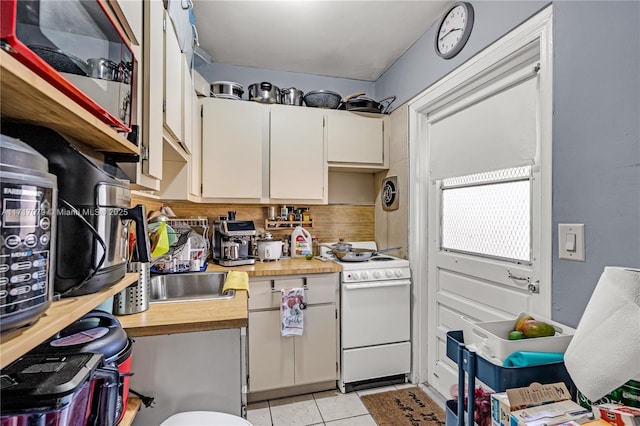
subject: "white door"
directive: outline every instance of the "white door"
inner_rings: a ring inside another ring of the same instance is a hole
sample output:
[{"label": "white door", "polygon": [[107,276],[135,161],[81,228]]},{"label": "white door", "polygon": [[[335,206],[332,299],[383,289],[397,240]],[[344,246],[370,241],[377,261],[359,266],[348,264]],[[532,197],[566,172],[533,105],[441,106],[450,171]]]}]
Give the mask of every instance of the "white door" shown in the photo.
[{"label": "white door", "polygon": [[[411,226],[421,230],[412,243],[412,251],[418,254],[414,281],[426,285],[427,291],[421,295],[422,319],[426,319],[426,345],[421,344],[424,365],[418,367],[426,380],[445,396],[450,395],[450,386],[457,382],[457,366],[446,357],[446,331],[463,328],[463,316],[478,322],[512,318],[523,311],[550,318],[551,282],[551,192],[550,188],[551,100],[550,8],[538,18],[537,30],[532,33],[530,23],[523,25],[528,31],[515,32],[429,89],[423,98],[413,106],[415,131],[412,153],[422,157],[421,165],[429,171],[411,178],[429,183],[418,187]],[[417,140],[428,148],[420,152]]]}]

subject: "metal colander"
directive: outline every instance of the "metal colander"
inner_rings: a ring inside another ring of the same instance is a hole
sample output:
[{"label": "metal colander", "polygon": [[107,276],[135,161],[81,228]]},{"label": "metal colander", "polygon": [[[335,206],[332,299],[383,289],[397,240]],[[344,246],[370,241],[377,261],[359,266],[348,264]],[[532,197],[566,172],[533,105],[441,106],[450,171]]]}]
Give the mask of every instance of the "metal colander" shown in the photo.
[{"label": "metal colander", "polygon": [[128,272],[135,272],[139,273],[139,278],[137,282],[129,286],[118,293],[114,296],[113,311],[114,315],[126,315],[138,313],[145,311],[149,308],[150,290],[150,263],[140,262],[132,262],[127,265]]}]

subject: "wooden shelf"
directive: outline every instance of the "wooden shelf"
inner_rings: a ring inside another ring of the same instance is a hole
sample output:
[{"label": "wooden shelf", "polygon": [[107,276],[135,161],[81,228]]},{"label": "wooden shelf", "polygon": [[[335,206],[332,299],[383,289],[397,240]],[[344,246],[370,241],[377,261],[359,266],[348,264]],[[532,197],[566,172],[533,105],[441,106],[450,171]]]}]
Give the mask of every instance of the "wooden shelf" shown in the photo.
[{"label": "wooden shelf", "polygon": [[74,143],[102,152],[113,152],[129,154],[139,154],[139,148],[98,118],[83,108],[5,51],[0,51],[0,112],[3,118],[48,127],[58,132]]},{"label": "wooden shelf", "polygon": [[0,349],[0,368],[3,368],[9,364],[81,317],[109,298],[137,281],[139,274],[135,273],[129,273],[119,282],[103,289],[96,293],[88,295],[61,299],[52,303],[42,316],[32,325],[8,332],[1,336]]},{"label": "wooden shelf", "polygon": [[277,221],[265,219],[265,231],[270,231],[284,229],[289,229],[294,228],[297,226],[301,226],[309,228],[313,228],[313,219],[306,221]]},{"label": "wooden shelf", "polygon": [[131,425],[141,406],[141,400],[138,398],[129,394],[127,404],[126,411],[124,416],[118,425],[119,426],[127,426]]}]

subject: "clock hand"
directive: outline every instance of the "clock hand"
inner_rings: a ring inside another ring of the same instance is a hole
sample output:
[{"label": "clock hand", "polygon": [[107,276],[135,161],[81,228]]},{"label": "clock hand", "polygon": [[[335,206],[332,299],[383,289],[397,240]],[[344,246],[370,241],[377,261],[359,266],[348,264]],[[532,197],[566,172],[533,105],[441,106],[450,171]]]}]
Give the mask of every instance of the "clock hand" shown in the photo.
[{"label": "clock hand", "polygon": [[438,39],[441,40],[442,40],[451,33],[455,31],[460,31],[463,29],[461,28],[453,28]]}]

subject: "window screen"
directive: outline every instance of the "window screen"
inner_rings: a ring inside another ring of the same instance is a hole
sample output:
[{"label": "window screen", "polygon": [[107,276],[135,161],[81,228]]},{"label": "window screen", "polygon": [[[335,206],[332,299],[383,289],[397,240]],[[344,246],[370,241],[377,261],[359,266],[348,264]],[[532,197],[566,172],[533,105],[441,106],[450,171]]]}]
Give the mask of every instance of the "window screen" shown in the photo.
[{"label": "window screen", "polygon": [[520,167],[442,180],[441,247],[444,251],[460,252],[527,263],[531,263],[531,166]]}]

